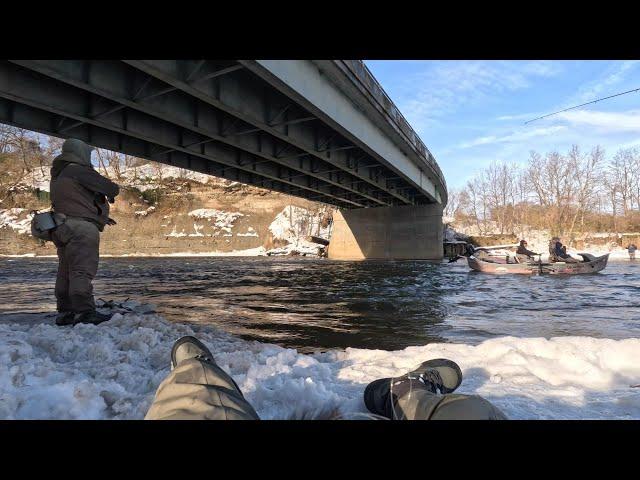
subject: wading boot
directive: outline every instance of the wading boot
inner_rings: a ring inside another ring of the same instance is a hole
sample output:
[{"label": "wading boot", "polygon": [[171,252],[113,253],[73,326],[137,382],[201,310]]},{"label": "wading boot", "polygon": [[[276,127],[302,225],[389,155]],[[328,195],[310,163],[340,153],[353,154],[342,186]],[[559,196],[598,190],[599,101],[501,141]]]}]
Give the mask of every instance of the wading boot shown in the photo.
[{"label": "wading boot", "polygon": [[92,324],[96,325],[102,323],[111,319],[112,315],[110,314],[103,314],[94,310],[75,314],[73,321],[73,324],[83,323]]},{"label": "wading boot", "polygon": [[[215,365],[215,360],[209,349],[201,342],[196,338],[192,336],[184,336],[177,340],[172,347],[171,356],[171,370],[173,370],[182,362],[191,359],[196,359],[200,361]],[[233,378],[229,377],[229,378],[239,392],[242,392]]]},{"label": "wading boot", "polygon": [[213,356],[209,349],[201,342],[196,338],[192,336],[183,336],[174,343],[171,353],[171,365],[172,371],[180,362],[193,358],[210,363],[215,363]]},{"label": "wading boot", "polygon": [[74,312],[68,311],[64,311],[58,313],[55,319],[55,324],[58,326],[63,326],[72,325],[75,323],[74,318]]},{"label": "wading boot", "polygon": [[454,392],[461,384],[463,376],[460,367],[453,361],[446,359],[434,359],[424,362],[404,377],[414,378],[418,376],[425,384],[430,383],[432,389],[436,389],[440,392],[433,391],[436,393],[446,394]]},{"label": "wading boot", "polygon": [[376,380],[367,386],[364,393],[364,401],[367,408],[372,413],[393,419],[393,400],[392,395],[398,397],[415,386],[415,382],[420,382],[421,388],[425,388],[433,394],[444,394],[451,393],[458,388],[462,380],[462,373],[460,368],[455,362],[445,359],[433,359],[423,363],[415,369],[401,377],[393,378],[385,378]]}]

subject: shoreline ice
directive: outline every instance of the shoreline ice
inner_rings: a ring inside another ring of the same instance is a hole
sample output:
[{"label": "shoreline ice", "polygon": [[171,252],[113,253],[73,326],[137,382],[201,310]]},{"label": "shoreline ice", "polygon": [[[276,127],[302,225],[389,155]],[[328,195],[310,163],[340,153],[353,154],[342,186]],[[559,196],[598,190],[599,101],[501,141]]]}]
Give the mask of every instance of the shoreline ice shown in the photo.
[{"label": "shoreline ice", "polygon": [[314,417],[312,413],[336,409],[347,418],[366,412],[361,395],[367,383],[377,378],[400,375],[429,358],[448,357],[459,363],[465,378],[458,392],[483,395],[513,419],[640,419],[640,388],[631,387],[640,383],[640,339],[611,340],[586,337],[528,338],[504,337],[490,339],[476,345],[438,343],[395,351],[356,349],[352,348],[309,354],[271,344],[243,340],[209,326],[170,322],[150,311],[149,306],[138,305],[132,313],[117,313],[111,321],[97,326],[56,327],[51,319],[41,315],[28,321],[0,320],[0,419],[139,419],[144,417],[157,387],[169,371],[169,353],[173,342],[182,335],[195,335],[210,347],[218,364],[233,376],[248,399],[263,419]]}]

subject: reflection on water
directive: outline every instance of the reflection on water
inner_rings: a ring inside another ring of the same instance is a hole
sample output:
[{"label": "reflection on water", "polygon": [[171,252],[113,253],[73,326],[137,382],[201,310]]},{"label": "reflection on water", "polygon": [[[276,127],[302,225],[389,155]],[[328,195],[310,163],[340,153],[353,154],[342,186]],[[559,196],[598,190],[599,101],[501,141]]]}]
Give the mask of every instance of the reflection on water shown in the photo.
[{"label": "reflection on water", "polygon": [[[638,336],[640,263],[613,262],[600,274],[577,276],[494,276],[470,271],[464,262],[453,264],[414,261],[398,262],[333,262],[324,260],[274,258],[119,258],[104,258],[94,288],[98,298],[122,300],[128,298],[156,304],[160,313],[170,320],[208,323],[245,338],[300,348],[304,351],[341,347],[400,349],[408,346],[450,341],[472,343],[501,335],[530,336],[586,335],[595,337],[622,338]],[[0,259],[0,319],[12,319],[17,313],[54,311],[53,287],[56,259]]]}]

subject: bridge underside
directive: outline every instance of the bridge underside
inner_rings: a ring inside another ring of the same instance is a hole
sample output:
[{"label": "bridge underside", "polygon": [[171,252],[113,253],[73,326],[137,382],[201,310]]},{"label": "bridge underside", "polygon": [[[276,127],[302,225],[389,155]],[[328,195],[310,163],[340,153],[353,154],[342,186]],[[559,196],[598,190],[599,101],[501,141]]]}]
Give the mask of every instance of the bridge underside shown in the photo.
[{"label": "bridge underside", "polygon": [[[315,110],[262,77],[254,61],[174,60],[119,61],[109,60],[1,60],[0,65],[0,122],[62,138],[75,137],[99,147],[336,206],[343,210],[389,208],[408,206],[431,209],[440,200],[411,181],[363,142],[347,135]],[[351,235],[369,235],[359,227],[352,230]],[[333,230],[341,237],[340,225]],[[388,242],[393,242],[393,235],[387,235]]]},{"label": "bridge underside", "polygon": [[368,153],[365,146],[351,142],[245,67],[242,63],[233,61],[177,61],[30,60],[0,62],[0,122],[64,138],[76,137],[97,146],[162,163],[213,175],[349,209],[353,208],[427,204],[435,201]]}]

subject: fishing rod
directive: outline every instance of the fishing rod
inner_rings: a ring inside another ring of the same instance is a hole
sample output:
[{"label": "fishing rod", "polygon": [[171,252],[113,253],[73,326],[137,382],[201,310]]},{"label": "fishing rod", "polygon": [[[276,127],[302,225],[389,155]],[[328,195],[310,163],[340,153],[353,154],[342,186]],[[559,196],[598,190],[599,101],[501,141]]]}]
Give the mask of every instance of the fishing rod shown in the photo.
[{"label": "fishing rod", "polygon": [[541,116],[528,121],[524,123],[525,125],[538,120],[554,115],[571,110],[587,105],[599,102],[608,99],[635,92],[640,91],[640,87],[635,89],[619,93],[602,98],[598,99],[588,102],[575,106],[570,107],[562,110]]}]

